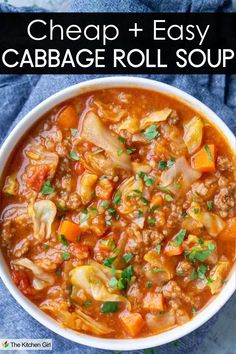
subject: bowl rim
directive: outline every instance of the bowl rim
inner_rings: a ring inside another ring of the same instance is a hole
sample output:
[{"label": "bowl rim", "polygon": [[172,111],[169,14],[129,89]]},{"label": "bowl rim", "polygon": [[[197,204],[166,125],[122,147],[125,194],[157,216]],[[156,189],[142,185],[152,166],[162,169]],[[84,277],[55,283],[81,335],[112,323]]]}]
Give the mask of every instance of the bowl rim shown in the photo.
[{"label": "bowl rim", "polygon": [[[129,339],[119,339],[101,338],[84,334],[68,329],[63,328],[53,319],[43,312],[20,292],[11,279],[9,269],[0,250],[0,277],[8,290],[15,299],[26,311],[29,314],[44,326],[59,335],[74,342],[94,348],[110,350],[137,350],[147,348],[156,347],[178,339],[190,333],[208,321],[212,316],[216,314],[232,295],[236,289],[236,268],[232,269],[227,282],[219,294],[211,299],[209,303],[192,319],[183,325],[153,336]],[[209,108],[197,99],[189,94],[173,86],[157,81],[145,78],[126,76],[117,76],[115,77],[104,77],[81,82],[63,89],[44,100],[23,117],[10,133],[0,148],[0,175],[2,176],[5,166],[15,146],[32,125],[57,104],[84,93],[107,88],[136,88],[160,92],[174,97],[198,111],[217,127],[218,130],[224,135],[234,152],[235,146],[235,139],[234,135],[224,122]]]}]

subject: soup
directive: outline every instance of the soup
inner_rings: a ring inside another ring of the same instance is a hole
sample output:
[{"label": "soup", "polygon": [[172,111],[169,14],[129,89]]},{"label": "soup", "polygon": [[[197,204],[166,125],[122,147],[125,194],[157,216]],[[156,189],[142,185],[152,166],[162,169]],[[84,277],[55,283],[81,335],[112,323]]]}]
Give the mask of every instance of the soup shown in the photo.
[{"label": "soup", "polygon": [[161,93],[130,88],[100,90],[78,96],[52,109],[25,135],[15,149],[5,170],[1,192],[1,248],[9,266],[12,278],[19,290],[42,310],[51,316],[64,327],[96,336],[111,338],[145,337],[160,333],[190,321],[221,289],[235,261],[236,220],[236,179],[235,157],[226,140],[206,118],[179,100]]}]

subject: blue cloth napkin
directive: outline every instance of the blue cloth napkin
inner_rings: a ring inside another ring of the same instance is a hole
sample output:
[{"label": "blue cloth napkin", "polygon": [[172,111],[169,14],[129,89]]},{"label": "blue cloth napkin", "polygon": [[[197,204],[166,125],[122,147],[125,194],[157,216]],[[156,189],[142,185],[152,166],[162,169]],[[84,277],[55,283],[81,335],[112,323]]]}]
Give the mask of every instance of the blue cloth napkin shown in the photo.
[{"label": "blue cloth napkin", "polygon": [[[7,134],[24,115],[35,106],[53,93],[78,82],[98,77],[94,75],[41,75],[1,75],[0,80],[0,144]],[[199,99],[214,110],[226,123],[236,134],[236,120],[235,116],[236,100],[236,82],[235,77],[228,77],[221,75],[144,75],[146,77],[165,82],[184,90]],[[107,352],[82,346],[66,340],[46,329],[23,310],[11,296],[0,280],[0,338],[53,338],[53,353],[71,353],[102,354]],[[124,11],[131,12],[207,12],[230,11],[231,2],[226,0],[123,0],[116,1],[97,0],[78,0],[69,2],[68,11],[83,12],[91,11],[100,12]],[[228,336],[229,343],[233,343],[236,313],[235,295],[221,311],[203,326],[189,335],[183,338],[176,343],[165,345],[156,349],[155,353],[166,354],[179,354],[196,353],[201,346],[203,352],[209,352],[208,343],[213,348],[218,348],[222,346],[221,340]],[[32,8],[17,9],[5,4],[0,4],[0,11],[5,12],[38,11],[43,10]],[[233,353],[233,348],[222,347],[222,353],[227,354]],[[208,342],[203,340],[208,335]]]}]

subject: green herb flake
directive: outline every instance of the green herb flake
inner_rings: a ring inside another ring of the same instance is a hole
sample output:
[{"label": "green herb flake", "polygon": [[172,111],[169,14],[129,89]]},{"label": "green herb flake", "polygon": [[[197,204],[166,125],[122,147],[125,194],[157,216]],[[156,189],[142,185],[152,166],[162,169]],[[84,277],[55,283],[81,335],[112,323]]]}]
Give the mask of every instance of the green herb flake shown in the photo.
[{"label": "green herb flake", "polygon": [[119,141],[124,144],[126,141],[126,139],[124,138],[119,136],[117,139]]},{"label": "green herb flake", "polygon": [[177,246],[177,247],[181,245],[183,241],[185,236],[186,236],[186,230],[184,229],[182,229],[176,234],[174,242],[175,246]]},{"label": "green herb flake", "polygon": [[200,210],[199,208],[194,208],[194,213],[197,214],[201,211]]},{"label": "green herb flake", "polygon": [[123,154],[123,149],[118,149],[117,151],[117,155],[120,156]]},{"label": "green herb flake", "polygon": [[210,149],[208,145],[204,145],[206,146],[204,147],[206,152],[207,152],[208,158],[209,156],[210,161],[213,161],[213,157],[211,153]]},{"label": "green herb flake", "polygon": [[118,256],[114,256],[106,259],[104,259],[103,264],[108,267],[111,268],[113,263],[117,257]]},{"label": "green herb flake", "polygon": [[64,254],[63,252],[61,256],[62,260],[64,260],[65,261],[70,259],[71,256],[69,252],[64,252]]},{"label": "green herb flake", "polygon": [[159,188],[157,189],[164,193],[171,194],[173,193],[170,191],[170,190],[163,186],[160,185],[156,188]]},{"label": "green herb flake", "polygon": [[118,190],[115,194],[115,195],[112,202],[113,202],[114,205],[120,205],[121,201],[121,192],[119,191]]},{"label": "green herb flake", "polygon": [[126,153],[129,155],[136,151],[136,148],[133,148],[131,147],[126,149]]},{"label": "green herb flake", "polygon": [[209,277],[207,280],[207,285],[211,284],[215,281],[213,279]]},{"label": "green herb flake", "polygon": [[113,313],[117,311],[119,307],[119,306],[118,302],[114,302],[108,301],[102,304],[100,309],[101,313]]},{"label": "green herb flake", "polygon": [[171,159],[167,161],[167,167],[169,168],[173,166],[175,162],[175,158],[173,157],[171,157]]},{"label": "green herb flake", "polygon": [[64,246],[68,246],[68,242],[65,236],[61,234],[62,235],[59,235],[58,239]]},{"label": "green herb flake", "polygon": [[167,167],[167,162],[166,162],[162,160],[161,159],[158,163],[158,168],[161,170],[165,170]]},{"label": "green herb flake", "polygon": [[155,267],[151,270],[155,273],[159,273],[165,271],[163,269],[158,267]]},{"label": "green herb flake", "polygon": [[146,282],[146,288],[150,289],[152,286],[152,282]]},{"label": "green herb flake", "polygon": [[122,275],[121,275],[123,279],[127,279],[128,282],[130,282],[132,277],[134,273],[133,268],[133,266],[129,265],[129,266],[125,268],[122,272]]},{"label": "green herb flake", "polygon": [[43,247],[44,252],[45,251],[49,249],[50,246],[48,244],[44,244]]},{"label": "green herb flake", "polygon": [[90,206],[92,207],[89,207],[89,211],[90,209],[93,213],[98,214],[98,209],[94,207]]},{"label": "green herb flake", "polygon": [[55,190],[51,185],[51,183],[49,179],[48,181],[46,181],[42,187],[41,192],[44,195],[48,195],[55,192]]},{"label": "green herb flake", "polygon": [[207,201],[207,207],[210,212],[213,208],[213,202],[214,201],[211,200]]},{"label": "green herb flake", "polygon": [[138,218],[141,218],[144,214],[145,213],[141,210],[136,211],[138,212]]},{"label": "green herb flake", "polygon": [[73,128],[71,128],[70,130],[71,132],[71,134],[74,138],[77,134],[77,129]]},{"label": "green herb flake", "polygon": [[148,221],[148,225],[150,226],[154,226],[156,222],[156,219],[154,218],[150,218]]},{"label": "green herb flake", "polygon": [[166,193],[164,197],[165,201],[170,202],[174,201],[174,199],[171,195],[167,194]]},{"label": "green herb flake", "polygon": [[124,255],[123,254],[123,259],[124,259],[126,263],[128,263],[133,259],[134,255],[132,253],[128,253]]},{"label": "green herb flake", "polygon": [[109,202],[107,201],[102,201],[100,205],[103,207],[108,208],[109,206]]},{"label": "green herb flake", "polygon": [[157,253],[160,254],[161,252],[161,244],[157,244],[155,250],[156,248]]},{"label": "green herb flake", "polygon": [[84,307],[88,307],[92,304],[92,300],[89,299],[85,301],[82,305]]},{"label": "green herb flake", "polygon": [[110,283],[108,283],[111,288],[117,288],[118,280],[117,281],[116,277],[112,277],[109,282]]},{"label": "green herb flake", "polygon": [[58,268],[55,272],[56,276],[61,276],[62,272],[62,268]]},{"label": "green herb flake", "polygon": [[144,135],[146,139],[150,141],[160,136],[160,132],[157,129],[155,125],[151,125],[144,131]]},{"label": "green herb flake", "polygon": [[140,200],[145,206],[149,205],[149,201],[145,198],[142,196],[141,195]]},{"label": "green herb flake", "polygon": [[144,177],[144,181],[145,185],[149,187],[155,183],[155,179],[150,177],[146,175]]},{"label": "green herb flake", "polygon": [[202,280],[206,279],[205,278],[205,274],[208,268],[203,264],[201,264],[197,269],[198,278]]},{"label": "green herb flake", "polygon": [[190,276],[190,280],[192,281],[196,279],[197,277],[197,271],[194,269],[193,269]]},{"label": "green herb flake", "polygon": [[80,158],[74,150],[71,150],[69,156],[70,154],[70,158],[73,160],[78,161],[80,160]]},{"label": "green herb flake", "polygon": [[194,308],[193,307],[191,311],[194,316],[197,312],[198,311]]}]

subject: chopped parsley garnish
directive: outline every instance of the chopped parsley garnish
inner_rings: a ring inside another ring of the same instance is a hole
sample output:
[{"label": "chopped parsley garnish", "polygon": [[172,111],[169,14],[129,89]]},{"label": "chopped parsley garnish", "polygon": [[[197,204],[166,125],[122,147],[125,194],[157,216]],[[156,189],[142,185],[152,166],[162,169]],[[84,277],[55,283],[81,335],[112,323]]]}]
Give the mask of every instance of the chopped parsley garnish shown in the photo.
[{"label": "chopped parsley garnish", "polygon": [[70,131],[71,131],[71,135],[74,137],[75,137],[77,133],[77,129],[73,128],[71,128]]},{"label": "chopped parsley garnish", "polygon": [[203,239],[199,239],[199,243],[203,248],[204,244],[204,240]]},{"label": "chopped parsley garnish", "polygon": [[118,280],[117,281],[116,277],[112,277],[109,282],[109,286],[112,288],[117,288]]},{"label": "chopped parsley garnish", "polygon": [[92,207],[89,207],[89,211],[90,210],[96,214],[98,214],[98,209],[94,207],[90,206]]},{"label": "chopped parsley garnish", "polygon": [[197,269],[198,278],[202,280],[206,279],[205,278],[205,274],[208,268],[208,267],[203,264],[201,264]]},{"label": "chopped parsley garnish", "polygon": [[191,281],[196,279],[197,275],[197,272],[194,268],[191,273],[190,278]]},{"label": "chopped parsley garnish", "polygon": [[197,214],[201,211],[200,210],[199,208],[194,208],[194,213]]},{"label": "chopped parsley garnish", "polygon": [[157,187],[159,191],[160,189],[160,191],[168,194],[172,194],[172,193],[169,189],[165,187],[160,185],[160,186]]},{"label": "chopped parsley garnish", "polygon": [[70,152],[70,156],[72,160],[79,161],[80,159],[80,158],[74,150],[71,150]]},{"label": "chopped parsley garnish", "polygon": [[144,177],[144,181],[145,185],[149,187],[150,186],[154,184],[155,183],[155,179],[150,177],[146,175]]},{"label": "chopped parsley garnish", "polygon": [[120,205],[121,201],[121,192],[119,191],[118,190],[115,194],[115,195],[112,202],[113,202],[114,205]]},{"label": "chopped parsley garnish", "polygon": [[125,138],[119,136],[117,139],[118,139],[118,141],[122,142],[124,144],[126,140]]},{"label": "chopped parsley garnish", "polygon": [[193,315],[195,315],[197,311],[195,308],[191,308],[193,309],[191,311]]},{"label": "chopped parsley garnish", "polygon": [[143,204],[147,206],[149,203],[149,201],[145,198],[142,196],[141,195],[140,199]]},{"label": "chopped parsley garnish", "polygon": [[214,280],[213,279],[209,277],[207,280],[207,283],[208,285],[214,282]]},{"label": "chopped parsley garnish", "polygon": [[158,163],[158,168],[162,170],[165,170],[167,167],[167,162],[162,160],[161,159]]},{"label": "chopped parsley garnish", "polygon": [[152,286],[152,282],[146,282],[146,288],[151,288]]},{"label": "chopped parsley garnish", "polygon": [[103,245],[104,247],[108,247],[112,252],[115,248],[115,243],[113,238],[109,238],[105,240],[101,240],[101,245]]},{"label": "chopped parsley garnish", "polygon": [[166,193],[164,197],[165,201],[170,202],[174,201],[174,199],[171,195],[167,194]]},{"label": "chopped parsley garnish", "polygon": [[207,259],[210,254],[214,251],[215,247],[216,246],[212,243],[210,243],[206,246],[209,248],[205,250],[193,249],[188,256],[190,261],[199,260],[197,261],[203,262]]},{"label": "chopped parsley garnish", "polygon": [[49,249],[50,246],[48,244],[44,244],[43,247],[44,252],[45,251]]},{"label": "chopped parsley garnish", "polygon": [[64,252],[64,254],[63,252],[61,256],[64,261],[67,260],[69,260],[71,256],[69,252]]},{"label": "chopped parsley garnish", "polygon": [[87,307],[88,307],[92,304],[92,300],[88,299],[90,300],[86,300],[82,305],[82,306]]},{"label": "chopped parsley garnish", "polygon": [[141,210],[138,210],[138,218],[141,218],[144,214],[145,213]]},{"label": "chopped parsley garnish", "polygon": [[213,202],[214,201],[211,200],[207,201],[207,207],[210,212],[213,208]]},{"label": "chopped parsley garnish", "polygon": [[208,145],[204,145],[206,146],[204,147],[206,152],[207,152],[208,158],[209,156],[210,161],[213,161],[213,157],[211,153],[210,149]]},{"label": "chopped parsley garnish", "polygon": [[116,212],[116,210],[112,208],[108,208],[107,211],[109,214],[115,214]]},{"label": "chopped parsley garnish", "polygon": [[55,190],[51,185],[51,183],[49,179],[48,181],[46,181],[42,187],[41,192],[44,195],[48,195],[55,192]]},{"label": "chopped parsley garnish", "polygon": [[124,255],[123,254],[123,259],[124,259],[126,263],[128,263],[133,259],[134,255],[132,253],[128,253]]},{"label": "chopped parsley garnish", "polygon": [[104,258],[103,264],[108,267],[111,268],[113,264],[113,263],[117,257],[118,256],[113,256],[113,257],[105,259]]},{"label": "chopped parsley garnish", "polygon": [[171,157],[171,159],[167,161],[167,167],[169,168],[174,165],[175,161],[175,158]]},{"label": "chopped parsley garnish", "polygon": [[165,271],[163,269],[158,267],[155,267],[151,270],[155,273],[159,273]]},{"label": "chopped parsley garnish", "polygon": [[64,246],[68,246],[68,242],[65,236],[61,234],[61,236],[60,234],[58,238],[59,240]]},{"label": "chopped parsley garnish", "polygon": [[133,266],[129,265],[129,266],[125,268],[122,272],[121,278],[122,277],[123,279],[127,279],[128,282],[130,282],[132,277],[134,273],[133,270]]},{"label": "chopped parsley garnish", "polygon": [[62,270],[63,269],[59,268],[55,271],[56,276],[61,276]]},{"label": "chopped parsley garnish", "polygon": [[135,148],[130,147],[126,149],[126,153],[129,154],[131,154],[136,151],[136,148]]},{"label": "chopped parsley garnish", "polygon": [[117,155],[120,156],[123,154],[123,149],[118,149],[117,151]]},{"label": "chopped parsley garnish", "polygon": [[186,236],[186,230],[184,229],[182,229],[176,234],[174,242],[175,246],[177,246],[177,247],[181,245],[183,241],[185,236]]},{"label": "chopped parsley garnish", "polygon": [[102,201],[100,205],[103,207],[108,208],[109,206],[109,202],[107,201]]},{"label": "chopped parsley garnish", "polygon": [[148,221],[149,226],[154,226],[156,222],[156,219],[154,218],[150,218]]},{"label": "chopped parsley garnish", "polygon": [[151,140],[155,139],[155,138],[160,136],[160,132],[157,129],[155,125],[151,125],[144,131],[144,135],[146,139],[150,141]]},{"label": "chopped parsley garnish", "polygon": [[146,173],[142,171],[138,172],[140,173],[137,173],[135,178],[137,179],[135,180],[140,180],[142,178],[146,175]]},{"label": "chopped parsley garnish", "polygon": [[119,307],[119,303],[118,302],[114,302],[108,301],[106,302],[104,302],[101,306],[100,311],[103,313],[113,313],[117,311]]},{"label": "chopped parsley garnish", "polygon": [[156,246],[156,250],[159,255],[161,252],[161,244],[157,244]]}]

